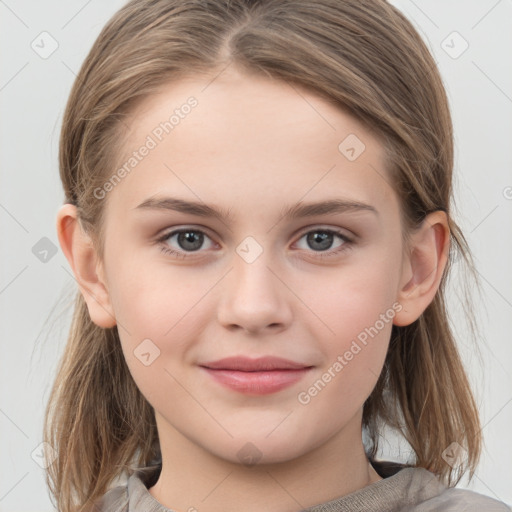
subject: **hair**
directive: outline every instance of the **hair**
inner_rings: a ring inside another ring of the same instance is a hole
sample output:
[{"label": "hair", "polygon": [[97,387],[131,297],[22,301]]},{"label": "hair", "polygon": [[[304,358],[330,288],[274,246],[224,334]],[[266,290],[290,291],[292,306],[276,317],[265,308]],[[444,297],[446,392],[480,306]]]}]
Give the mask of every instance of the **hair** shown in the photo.
[{"label": "hair", "polygon": [[[400,203],[406,233],[419,226],[429,212],[441,210],[447,213],[450,231],[450,254],[437,294],[421,316],[407,327],[393,326],[388,352],[378,382],[363,406],[363,426],[368,436],[367,456],[376,457],[381,427],[390,426],[412,447],[413,466],[427,468],[449,485],[455,485],[469,469],[472,478],[480,457],[482,441],[479,414],[457,347],[447,308],[445,285],[455,258],[462,259],[469,269],[474,269],[470,249],[452,214],[453,132],[447,96],[436,64],[422,38],[400,11],[383,0],[132,0],[119,10],[104,27],[82,65],[71,91],[63,118],[59,152],[60,175],[67,202],[76,206],[81,227],[92,237],[101,259],[104,251],[102,228],[106,201],[98,200],[93,193],[113,172],[119,160],[126,119],[139,103],[178,78],[201,75],[214,76],[230,65],[245,73],[281,80],[317,94],[357,118],[379,137],[387,153],[387,166]],[[83,296],[78,291],[68,339],[46,409],[44,438],[56,451],[57,457],[47,469],[46,479],[61,512],[83,511],[100,498],[122,473],[155,466],[161,458],[154,411],[136,385],[126,365],[116,327],[103,329],[92,322]],[[453,468],[443,458],[443,451],[455,441],[467,451],[466,459]]]}]

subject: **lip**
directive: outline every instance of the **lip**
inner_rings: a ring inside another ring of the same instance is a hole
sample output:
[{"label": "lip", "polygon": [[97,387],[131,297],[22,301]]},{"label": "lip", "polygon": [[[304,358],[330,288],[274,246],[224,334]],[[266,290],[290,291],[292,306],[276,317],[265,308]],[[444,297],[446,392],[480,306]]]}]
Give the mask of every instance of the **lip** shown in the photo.
[{"label": "lip", "polygon": [[199,365],[210,369],[229,370],[233,370],[249,372],[262,371],[285,370],[293,370],[302,369],[312,366],[273,356],[266,356],[254,359],[242,356],[233,356]]},{"label": "lip", "polygon": [[261,395],[274,393],[292,385],[302,379],[312,366],[273,356],[266,356],[255,359],[244,357],[230,357],[215,361],[202,364],[199,366],[217,382],[235,391],[246,394]]}]

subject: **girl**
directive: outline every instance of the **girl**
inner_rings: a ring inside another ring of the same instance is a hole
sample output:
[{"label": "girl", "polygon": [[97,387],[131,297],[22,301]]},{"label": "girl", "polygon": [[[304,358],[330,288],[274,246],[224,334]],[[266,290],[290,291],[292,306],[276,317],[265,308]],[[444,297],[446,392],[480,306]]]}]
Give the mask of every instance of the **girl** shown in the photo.
[{"label": "girl", "polygon": [[[401,13],[383,0],[186,0],[131,0],[111,19],[96,41],[75,82],[63,120],[59,167],[66,197],[57,218],[58,239],[80,285],[69,339],[48,405],[45,439],[59,454],[48,470],[48,482],[60,511],[270,511],[401,511],[510,510],[504,503],[454,486],[468,469],[472,477],[482,448],[478,414],[447,318],[444,285],[455,253],[472,262],[465,239],[451,216],[453,149],[451,120],[442,81],[424,42]],[[415,457],[405,465],[376,459],[384,427],[396,430],[409,444]]]}]

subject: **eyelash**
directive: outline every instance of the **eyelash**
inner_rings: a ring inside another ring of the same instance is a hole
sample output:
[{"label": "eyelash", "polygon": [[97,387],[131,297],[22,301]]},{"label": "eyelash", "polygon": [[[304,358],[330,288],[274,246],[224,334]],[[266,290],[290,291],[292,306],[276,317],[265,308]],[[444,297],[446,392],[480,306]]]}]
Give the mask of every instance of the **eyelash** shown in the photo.
[{"label": "eyelash", "polygon": [[[328,258],[337,256],[341,253],[351,248],[353,244],[353,241],[345,235],[338,231],[330,229],[317,229],[319,228],[307,231],[301,234],[299,240],[311,233],[325,233],[335,235],[341,239],[344,243],[339,247],[334,250],[320,251],[309,251],[316,253],[316,257],[321,258]],[[210,238],[205,232],[199,229],[189,228],[185,228],[168,232],[156,241],[161,244],[161,251],[165,254],[171,255],[181,259],[185,259],[194,256],[188,256],[200,251],[191,251],[188,253],[185,251],[177,251],[169,247],[166,241],[170,238],[180,233],[187,232],[199,233],[205,235],[205,237]]]}]

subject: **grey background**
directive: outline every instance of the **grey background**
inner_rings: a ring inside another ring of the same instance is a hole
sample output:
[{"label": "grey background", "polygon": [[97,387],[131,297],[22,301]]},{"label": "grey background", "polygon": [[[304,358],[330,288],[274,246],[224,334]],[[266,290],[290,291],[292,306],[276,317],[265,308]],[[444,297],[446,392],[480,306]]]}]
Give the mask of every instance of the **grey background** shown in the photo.
[{"label": "grey background", "polygon": [[[69,302],[77,285],[58,243],[54,218],[64,198],[58,175],[58,138],[64,107],[76,72],[107,19],[125,2],[89,0],[35,2],[0,1],[1,74],[0,81],[1,125],[0,225],[2,234],[0,276],[1,347],[0,368],[0,512],[40,512],[53,510],[44,481],[44,471],[39,465],[43,413],[59,358],[65,344],[71,313]],[[394,4],[402,10],[424,36],[439,65],[449,95],[455,127],[458,220],[463,227],[475,255],[483,286],[483,296],[475,298],[480,329],[479,356],[469,338],[460,310],[454,300],[454,319],[463,358],[467,365],[481,411],[485,448],[475,479],[467,485],[467,477],[459,485],[512,504],[511,436],[512,412],[512,342],[510,333],[512,328],[512,143],[512,51],[512,0],[433,1],[394,0]],[[396,446],[390,441],[381,455],[396,456]],[[50,56],[36,53],[50,50],[53,39],[59,45]]]}]

